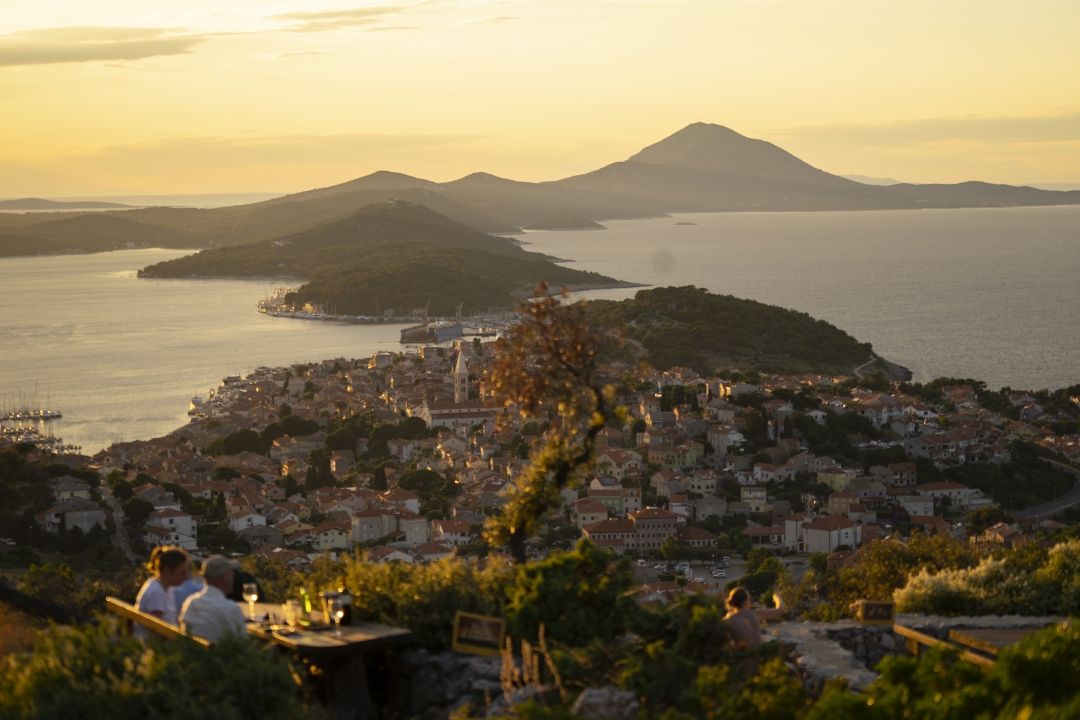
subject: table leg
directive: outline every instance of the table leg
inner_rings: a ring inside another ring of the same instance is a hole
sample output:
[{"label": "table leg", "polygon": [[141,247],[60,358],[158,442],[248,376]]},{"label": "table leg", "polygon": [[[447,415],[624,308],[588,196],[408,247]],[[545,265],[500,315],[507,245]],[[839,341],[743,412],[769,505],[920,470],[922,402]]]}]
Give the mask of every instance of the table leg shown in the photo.
[{"label": "table leg", "polygon": [[363,656],[359,652],[335,658],[327,663],[325,670],[325,695],[326,705],[332,717],[338,720],[373,720],[378,716],[370,696]]}]

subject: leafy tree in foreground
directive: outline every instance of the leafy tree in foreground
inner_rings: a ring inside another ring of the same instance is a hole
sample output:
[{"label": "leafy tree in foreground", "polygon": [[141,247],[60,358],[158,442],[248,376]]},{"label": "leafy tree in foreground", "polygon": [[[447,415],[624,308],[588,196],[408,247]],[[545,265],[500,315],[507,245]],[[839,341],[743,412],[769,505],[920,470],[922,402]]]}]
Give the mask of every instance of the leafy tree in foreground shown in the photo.
[{"label": "leafy tree in foreground", "polygon": [[508,545],[516,563],[526,562],[526,539],[537,531],[540,519],[558,504],[559,492],[577,480],[577,473],[592,460],[595,440],[614,411],[612,386],[603,384],[599,376],[596,343],[586,327],[582,303],[564,307],[558,299],[546,296],[546,287],[541,285],[535,294],[543,299],[524,303],[518,311],[522,318],[508,337],[499,341],[499,354],[491,372],[491,381],[497,398],[507,410],[514,409],[524,418],[549,421],[529,465],[514,481],[501,515],[489,521],[486,530],[487,539],[494,545]]}]

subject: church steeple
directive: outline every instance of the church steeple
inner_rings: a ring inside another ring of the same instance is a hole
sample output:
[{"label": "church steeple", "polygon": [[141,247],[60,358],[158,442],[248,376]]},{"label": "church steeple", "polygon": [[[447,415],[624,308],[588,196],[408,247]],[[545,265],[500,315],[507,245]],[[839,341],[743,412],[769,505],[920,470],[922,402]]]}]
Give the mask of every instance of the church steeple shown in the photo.
[{"label": "church steeple", "polygon": [[454,395],[454,402],[457,404],[467,402],[469,398],[469,391],[468,368],[464,349],[459,350],[453,373]]}]

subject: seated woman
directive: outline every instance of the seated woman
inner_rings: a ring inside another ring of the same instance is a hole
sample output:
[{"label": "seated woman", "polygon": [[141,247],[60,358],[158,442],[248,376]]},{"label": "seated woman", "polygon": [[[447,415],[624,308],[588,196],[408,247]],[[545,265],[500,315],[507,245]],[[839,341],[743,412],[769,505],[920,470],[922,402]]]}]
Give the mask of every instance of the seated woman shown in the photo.
[{"label": "seated woman", "polygon": [[752,609],[752,600],[748,591],[741,587],[737,587],[731,591],[726,601],[728,612],[725,618],[736,646],[745,648],[754,647],[762,644],[760,622],[783,618],[782,600],[779,595],[774,593],[773,597],[776,607],[772,609]]},{"label": "seated woman", "polygon": [[178,624],[178,611],[172,591],[174,587],[181,585],[189,576],[189,558],[183,548],[164,546],[153,548],[147,567],[153,575],[143,585],[136,598],[136,607],[141,611],[155,616],[173,625]]}]

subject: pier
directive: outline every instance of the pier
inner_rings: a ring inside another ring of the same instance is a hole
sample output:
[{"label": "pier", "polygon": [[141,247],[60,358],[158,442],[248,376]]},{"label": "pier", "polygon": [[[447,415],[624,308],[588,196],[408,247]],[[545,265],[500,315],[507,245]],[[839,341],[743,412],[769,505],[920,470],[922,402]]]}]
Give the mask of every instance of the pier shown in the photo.
[{"label": "pier", "polygon": [[0,422],[11,422],[44,421],[62,419],[62,413],[58,411],[45,409],[36,410],[22,409],[16,410],[0,411]]}]

